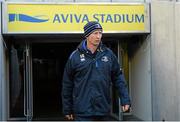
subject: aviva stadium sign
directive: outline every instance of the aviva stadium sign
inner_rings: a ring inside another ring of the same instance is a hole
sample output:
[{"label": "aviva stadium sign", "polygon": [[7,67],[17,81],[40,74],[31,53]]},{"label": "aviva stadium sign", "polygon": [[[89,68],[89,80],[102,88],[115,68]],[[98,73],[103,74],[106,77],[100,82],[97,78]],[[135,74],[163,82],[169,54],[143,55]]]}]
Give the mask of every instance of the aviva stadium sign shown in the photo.
[{"label": "aviva stadium sign", "polygon": [[22,3],[24,4],[16,3],[8,3],[4,9],[4,20],[7,20],[4,25],[3,32],[6,33],[83,33],[83,27],[87,22],[92,21],[96,21],[102,24],[104,33],[145,33],[149,32],[149,6],[146,4],[107,4],[42,4]]}]

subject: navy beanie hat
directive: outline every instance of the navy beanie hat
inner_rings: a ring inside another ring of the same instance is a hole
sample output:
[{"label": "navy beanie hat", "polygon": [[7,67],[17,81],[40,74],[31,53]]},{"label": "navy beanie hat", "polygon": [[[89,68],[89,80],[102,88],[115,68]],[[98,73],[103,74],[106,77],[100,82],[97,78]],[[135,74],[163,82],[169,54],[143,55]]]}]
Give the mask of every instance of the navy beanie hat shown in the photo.
[{"label": "navy beanie hat", "polygon": [[102,26],[100,25],[101,24],[95,21],[91,21],[87,23],[84,27],[84,37],[88,37],[91,33],[98,29],[101,29],[102,31]]}]

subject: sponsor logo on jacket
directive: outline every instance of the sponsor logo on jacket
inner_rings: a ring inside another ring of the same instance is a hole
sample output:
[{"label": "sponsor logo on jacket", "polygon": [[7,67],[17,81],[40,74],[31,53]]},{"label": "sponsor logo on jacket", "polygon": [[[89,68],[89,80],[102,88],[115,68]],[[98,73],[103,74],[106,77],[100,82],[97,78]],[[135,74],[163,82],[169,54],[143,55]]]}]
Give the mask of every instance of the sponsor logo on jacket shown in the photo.
[{"label": "sponsor logo on jacket", "polygon": [[107,56],[103,56],[101,59],[101,61],[106,62],[110,61],[109,60]]},{"label": "sponsor logo on jacket", "polygon": [[80,54],[80,58],[81,62],[85,61],[85,55],[84,54]]}]

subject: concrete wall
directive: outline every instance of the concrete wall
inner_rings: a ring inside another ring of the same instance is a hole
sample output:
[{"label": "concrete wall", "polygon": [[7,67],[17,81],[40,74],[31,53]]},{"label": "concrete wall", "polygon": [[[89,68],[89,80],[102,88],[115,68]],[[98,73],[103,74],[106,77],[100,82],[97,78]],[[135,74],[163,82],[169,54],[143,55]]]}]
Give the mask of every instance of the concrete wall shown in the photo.
[{"label": "concrete wall", "polygon": [[7,101],[7,92],[6,94],[7,86],[6,88],[7,84],[6,84],[7,82],[6,81],[5,66],[6,68],[5,63],[5,49],[3,41],[2,32],[2,27],[1,16],[2,18],[1,13],[2,11],[1,10],[2,6],[0,4],[0,121],[4,121],[7,120],[7,106],[6,106],[8,102]]},{"label": "concrete wall", "polygon": [[131,85],[130,91],[132,98],[132,114],[142,120],[152,120],[152,112],[151,93],[151,73],[150,54],[150,38],[147,37],[145,41],[142,42],[139,49],[138,49],[133,57],[130,62],[130,87]]},{"label": "concrete wall", "polygon": [[6,102],[7,96],[6,91],[6,87],[5,76],[6,78],[5,71],[5,61],[4,48],[2,39],[2,35],[0,33],[0,121],[3,120],[7,120],[5,119],[6,117],[6,106],[7,100]]},{"label": "concrete wall", "polygon": [[[176,94],[177,92],[176,96],[177,95],[176,97],[178,102],[177,101],[177,106],[178,110],[177,115],[180,115],[180,47],[179,49],[180,45],[180,15],[179,17],[180,13],[180,3],[176,3],[175,8],[175,24],[176,22],[175,29],[175,33],[176,31],[175,36],[175,43],[176,55],[175,53],[176,61],[176,71],[177,79],[176,83],[177,89]],[[180,120],[180,116],[178,116],[177,120]]]},{"label": "concrete wall", "polygon": [[2,68],[2,59],[1,52],[2,48],[1,50],[2,45],[1,47],[2,43],[1,30],[2,27],[1,26],[2,25],[1,22],[1,0],[0,2],[0,122],[2,119],[2,70],[1,72]]},{"label": "concrete wall", "polygon": [[1,29],[2,29],[1,19],[1,15],[2,9],[1,11],[2,6],[1,5],[1,1],[0,3],[0,121],[2,120],[6,120],[4,119],[5,117],[5,110],[4,112],[5,108],[5,101],[6,103],[5,98],[6,94],[5,93],[5,86],[4,88],[5,80],[5,74],[4,70],[5,72],[4,61],[4,50],[3,41]]},{"label": "concrete wall", "polygon": [[180,111],[180,97],[179,93],[180,83],[179,81],[180,77],[179,71],[180,61],[180,48],[179,50],[180,45],[179,41],[180,37],[180,29],[179,31],[180,25],[180,19],[179,12],[180,14],[180,9],[179,4],[177,7],[175,1],[152,1],[151,7],[151,11],[152,37],[151,43],[152,59],[152,85],[153,107],[153,120],[168,120],[166,121],[180,120],[179,116],[180,114],[179,109]]}]

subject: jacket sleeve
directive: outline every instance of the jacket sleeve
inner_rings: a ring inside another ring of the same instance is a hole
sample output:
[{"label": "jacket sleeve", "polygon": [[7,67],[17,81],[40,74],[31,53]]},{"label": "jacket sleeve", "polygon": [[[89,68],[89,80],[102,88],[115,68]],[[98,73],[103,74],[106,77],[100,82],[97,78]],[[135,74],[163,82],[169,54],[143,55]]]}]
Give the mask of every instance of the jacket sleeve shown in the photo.
[{"label": "jacket sleeve", "polygon": [[127,87],[124,75],[122,71],[121,72],[120,67],[116,56],[113,54],[112,57],[112,71],[111,75],[112,73],[111,79],[112,77],[112,81],[117,89],[118,89],[119,96],[120,96],[121,103],[122,107],[124,105],[130,105],[130,100]]},{"label": "jacket sleeve", "polygon": [[72,65],[73,66],[72,62],[73,62],[71,58],[69,58],[66,64],[64,71],[62,83],[62,99],[63,111],[64,115],[72,114],[73,112],[72,108],[73,108],[73,85],[74,87],[73,80],[73,69]]}]

